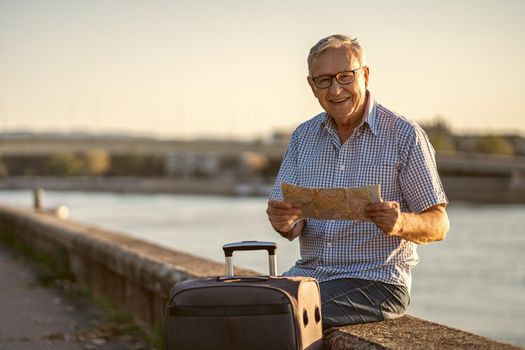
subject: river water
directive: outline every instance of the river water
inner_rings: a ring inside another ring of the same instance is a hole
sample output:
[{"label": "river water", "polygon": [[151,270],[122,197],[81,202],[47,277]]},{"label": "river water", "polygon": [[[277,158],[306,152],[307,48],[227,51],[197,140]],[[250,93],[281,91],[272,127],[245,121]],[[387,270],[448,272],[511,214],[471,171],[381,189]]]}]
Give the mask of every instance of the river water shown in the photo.
[{"label": "river water", "polygon": [[[499,205],[482,205],[462,203],[452,203],[448,208],[451,227],[447,240],[417,247],[421,261],[413,271],[412,301],[408,312],[412,315],[525,347],[525,204]],[[222,244],[229,242],[244,240],[270,240],[278,243],[278,270],[282,272],[289,268],[299,257],[298,243],[285,241],[272,231],[265,214],[266,199],[258,197],[229,197],[209,196],[120,194],[48,191],[45,195],[44,203],[47,208],[65,204],[71,211],[70,220],[115,230],[181,251],[223,262]],[[234,257],[234,264],[264,272],[268,271],[267,260],[263,252],[238,252]],[[32,205],[31,191],[0,191],[0,203],[28,208]]]}]

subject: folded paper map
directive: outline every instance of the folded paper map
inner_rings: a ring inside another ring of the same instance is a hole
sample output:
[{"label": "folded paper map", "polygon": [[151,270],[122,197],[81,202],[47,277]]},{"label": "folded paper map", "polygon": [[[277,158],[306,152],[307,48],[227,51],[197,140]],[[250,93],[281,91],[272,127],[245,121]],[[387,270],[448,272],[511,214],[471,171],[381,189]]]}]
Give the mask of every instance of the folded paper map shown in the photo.
[{"label": "folded paper map", "polygon": [[380,194],[380,184],[370,186],[349,188],[305,188],[285,183],[281,184],[283,196],[285,201],[290,203],[295,207],[301,209],[302,213],[299,219],[309,218],[333,220],[368,220],[365,213],[367,205],[371,203],[377,203],[382,201]]}]

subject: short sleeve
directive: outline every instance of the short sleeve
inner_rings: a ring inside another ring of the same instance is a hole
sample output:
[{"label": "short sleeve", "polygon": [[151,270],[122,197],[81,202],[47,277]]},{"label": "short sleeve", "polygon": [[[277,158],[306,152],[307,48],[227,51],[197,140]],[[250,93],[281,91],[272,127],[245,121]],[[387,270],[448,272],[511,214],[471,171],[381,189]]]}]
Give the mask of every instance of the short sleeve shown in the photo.
[{"label": "short sleeve", "polygon": [[283,198],[281,187],[281,183],[297,184],[297,168],[296,170],[297,162],[297,130],[292,135],[286,151],[282,160],[278,174],[269,197],[270,200],[282,200]]},{"label": "short sleeve", "polygon": [[414,128],[406,147],[408,147],[405,160],[400,171],[400,185],[403,197],[407,204],[410,211],[418,213],[422,212],[431,207],[438,204],[448,204],[448,200],[444,191],[438,172],[435,159],[435,152],[426,134],[417,124]]}]

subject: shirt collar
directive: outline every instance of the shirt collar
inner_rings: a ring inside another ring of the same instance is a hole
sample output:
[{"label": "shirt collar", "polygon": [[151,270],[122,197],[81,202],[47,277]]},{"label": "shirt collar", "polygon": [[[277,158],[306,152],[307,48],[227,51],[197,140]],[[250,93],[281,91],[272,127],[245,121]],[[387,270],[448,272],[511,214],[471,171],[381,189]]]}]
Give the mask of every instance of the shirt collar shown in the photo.
[{"label": "shirt collar", "polygon": [[[367,100],[367,104],[365,108],[365,116],[362,124],[357,128],[359,128],[363,125],[368,125],[368,126],[374,135],[378,135],[376,110],[377,102],[368,89],[366,93],[368,96]],[[336,131],[336,127],[334,122],[328,113],[324,112],[324,119],[319,126],[328,130],[334,132]]]},{"label": "shirt collar", "polygon": [[377,116],[377,102],[371,93],[367,90],[368,96],[367,107],[366,105],[365,111],[365,115],[364,122],[368,124],[369,127],[373,134],[377,136],[378,135]]}]

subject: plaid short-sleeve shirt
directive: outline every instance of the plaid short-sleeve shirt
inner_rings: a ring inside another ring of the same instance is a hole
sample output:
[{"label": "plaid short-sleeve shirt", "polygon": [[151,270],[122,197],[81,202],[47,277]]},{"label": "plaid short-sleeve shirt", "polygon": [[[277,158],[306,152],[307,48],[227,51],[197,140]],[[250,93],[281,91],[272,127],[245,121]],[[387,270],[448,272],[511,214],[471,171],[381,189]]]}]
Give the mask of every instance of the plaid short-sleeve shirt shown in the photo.
[{"label": "plaid short-sleeve shirt", "polygon": [[[416,123],[394,113],[377,103],[370,93],[363,123],[356,128],[352,136],[341,146],[334,122],[328,114],[322,113],[300,125],[293,133],[269,198],[282,200],[281,183],[285,182],[305,187],[337,188],[381,184],[381,195],[384,201],[398,201],[401,211],[419,213],[437,204],[448,203],[437,171],[433,149],[425,132]],[[285,275],[294,276],[308,276],[317,278],[320,282],[340,278],[359,278],[406,286],[410,291],[411,283],[411,269],[419,262],[415,244],[398,237],[387,236],[371,222],[325,220],[307,219],[305,228],[299,238],[301,258]]]}]

